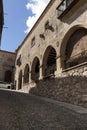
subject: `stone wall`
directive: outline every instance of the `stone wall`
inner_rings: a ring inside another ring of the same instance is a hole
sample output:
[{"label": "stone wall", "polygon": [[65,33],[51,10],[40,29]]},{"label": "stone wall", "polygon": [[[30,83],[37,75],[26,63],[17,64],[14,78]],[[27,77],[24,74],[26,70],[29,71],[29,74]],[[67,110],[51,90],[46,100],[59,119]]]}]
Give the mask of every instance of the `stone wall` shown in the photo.
[{"label": "stone wall", "polygon": [[36,86],[30,89],[29,93],[41,96],[47,97],[61,101],[62,101],[78,105],[82,106],[87,107],[87,65],[82,66],[84,67],[79,66],[78,68],[75,68],[71,70],[68,70],[62,73],[61,77],[57,78],[49,77],[43,80],[38,81]]},{"label": "stone wall", "polygon": [[[7,71],[11,72],[11,82],[14,82],[14,78],[15,64],[15,60],[16,54],[14,53],[1,50],[0,51],[0,79],[1,81],[5,81],[6,77],[5,78],[6,74]],[[9,76],[7,73],[7,78],[8,80]]]}]

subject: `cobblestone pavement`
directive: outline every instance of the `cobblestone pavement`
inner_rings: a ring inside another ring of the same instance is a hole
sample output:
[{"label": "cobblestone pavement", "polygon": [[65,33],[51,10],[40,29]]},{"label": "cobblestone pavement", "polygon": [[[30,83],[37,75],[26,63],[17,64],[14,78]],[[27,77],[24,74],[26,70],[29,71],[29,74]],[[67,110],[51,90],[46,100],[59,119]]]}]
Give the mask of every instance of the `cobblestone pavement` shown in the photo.
[{"label": "cobblestone pavement", "polygon": [[87,113],[79,113],[75,111],[60,105],[53,103],[50,102],[34,96],[30,96],[27,94],[20,93],[8,91],[0,90],[0,130],[87,130]]}]

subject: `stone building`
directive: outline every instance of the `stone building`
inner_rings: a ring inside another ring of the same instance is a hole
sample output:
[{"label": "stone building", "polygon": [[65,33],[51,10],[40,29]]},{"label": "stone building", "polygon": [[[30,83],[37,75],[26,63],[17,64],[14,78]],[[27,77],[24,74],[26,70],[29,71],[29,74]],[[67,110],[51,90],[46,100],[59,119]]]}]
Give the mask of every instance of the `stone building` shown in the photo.
[{"label": "stone building", "polygon": [[2,0],[0,0],[0,41],[1,43],[1,38],[3,25],[4,21],[3,12],[3,4]]},{"label": "stone building", "polygon": [[[1,50],[0,51],[0,81],[13,82],[14,82],[14,73],[15,71],[14,72],[15,68],[15,58],[16,54],[14,53]],[[2,30],[4,22],[3,9],[3,2],[4,1],[0,0],[0,45],[1,43]]]},{"label": "stone building", "polygon": [[87,1],[85,0],[51,0],[48,5],[35,24],[29,33],[26,37],[23,42],[16,51],[17,52],[16,61],[16,68],[15,75],[16,89],[35,94],[48,97],[62,101],[70,102],[70,103],[82,105],[86,107],[87,107],[87,48],[87,14]]},{"label": "stone building", "polygon": [[15,55],[16,57],[15,53],[4,51],[0,50],[0,81],[5,81],[11,83],[9,82],[14,82],[14,74],[15,70],[14,72],[15,68]]}]

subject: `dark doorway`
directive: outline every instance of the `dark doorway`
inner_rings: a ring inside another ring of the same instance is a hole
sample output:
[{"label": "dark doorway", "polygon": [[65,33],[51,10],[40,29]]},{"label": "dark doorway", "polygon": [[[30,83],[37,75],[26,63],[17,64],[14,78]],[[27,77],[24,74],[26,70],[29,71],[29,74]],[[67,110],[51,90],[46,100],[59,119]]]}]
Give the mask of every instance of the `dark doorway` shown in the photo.
[{"label": "dark doorway", "polygon": [[29,83],[29,67],[28,63],[25,67],[24,74],[24,83]]},{"label": "dark doorway", "polygon": [[35,57],[33,61],[32,67],[32,71],[31,76],[32,80],[36,81],[39,80],[39,70],[40,62],[38,57]]},{"label": "dark doorway", "polygon": [[19,74],[18,83],[18,89],[21,89],[22,87],[22,69]]},{"label": "dark doorway", "polygon": [[43,74],[46,78],[46,76],[54,75],[54,73],[56,70],[56,50],[51,46],[49,46],[46,50],[44,55],[43,62]]},{"label": "dark doorway", "polygon": [[12,72],[9,70],[8,69],[5,73],[5,81],[10,83],[11,82],[12,82],[11,78],[12,76]]}]

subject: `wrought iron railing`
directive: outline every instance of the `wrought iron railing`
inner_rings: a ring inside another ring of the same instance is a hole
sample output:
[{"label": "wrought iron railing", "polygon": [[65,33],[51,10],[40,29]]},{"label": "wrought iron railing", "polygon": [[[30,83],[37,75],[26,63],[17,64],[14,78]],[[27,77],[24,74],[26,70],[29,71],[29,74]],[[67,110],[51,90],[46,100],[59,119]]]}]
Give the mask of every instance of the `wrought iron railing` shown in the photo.
[{"label": "wrought iron railing", "polygon": [[67,9],[70,10],[73,5],[79,1],[77,0],[62,0],[62,1],[58,7],[57,8],[57,17],[60,18],[61,16]]},{"label": "wrought iron railing", "polygon": [[82,63],[87,62],[87,50],[85,50],[81,52],[69,58],[70,59],[65,60],[66,67],[65,68],[73,67],[74,66]]},{"label": "wrought iron railing", "polygon": [[48,67],[45,71],[45,76],[50,76],[48,75],[54,74],[54,73],[56,69],[56,64],[53,65]]}]

